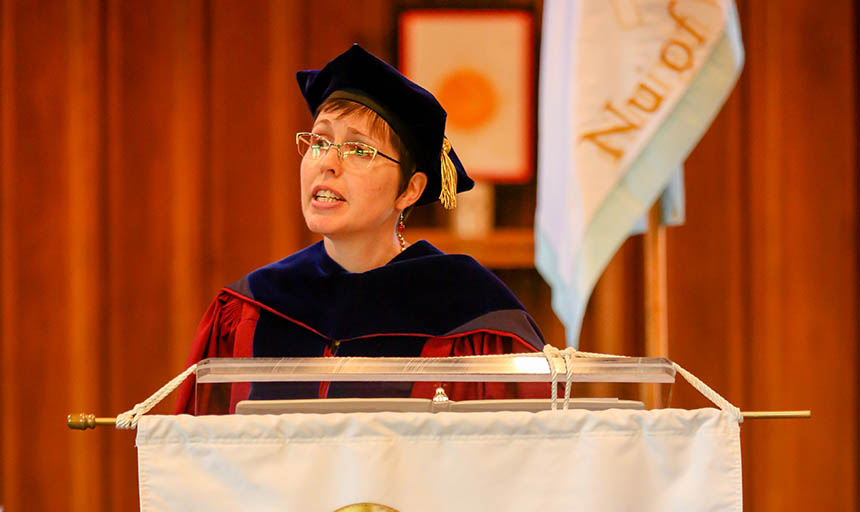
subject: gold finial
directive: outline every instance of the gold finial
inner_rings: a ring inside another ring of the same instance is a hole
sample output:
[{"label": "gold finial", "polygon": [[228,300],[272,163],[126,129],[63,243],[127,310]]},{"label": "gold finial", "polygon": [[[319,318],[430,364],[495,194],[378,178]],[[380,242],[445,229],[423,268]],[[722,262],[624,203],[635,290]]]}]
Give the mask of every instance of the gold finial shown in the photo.
[{"label": "gold finial", "polygon": [[447,137],[443,137],[443,143],[441,157],[441,189],[439,198],[444,208],[449,210],[455,208],[457,203],[456,192],[457,194],[457,171],[448,153],[451,151],[451,145]]},{"label": "gold finial", "polygon": [[115,418],[103,418],[97,417],[93,414],[79,413],[68,415],[67,424],[70,429],[81,430],[93,429],[99,426],[115,425]]}]

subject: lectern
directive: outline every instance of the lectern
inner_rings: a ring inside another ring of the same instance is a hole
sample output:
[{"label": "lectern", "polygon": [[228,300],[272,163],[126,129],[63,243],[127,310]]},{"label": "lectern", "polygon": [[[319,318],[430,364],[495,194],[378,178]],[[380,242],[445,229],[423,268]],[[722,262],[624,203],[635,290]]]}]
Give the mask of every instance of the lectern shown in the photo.
[{"label": "lectern", "polygon": [[642,402],[625,396],[580,396],[578,390],[634,389],[643,385],[663,387],[664,397],[680,369],[669,360],[654,358],[583,358],[550,351],[544,354],[431,359],[395,358],[206,359],[195,368],[199,396],[210,395],[202,387],[253,383],[338,381],[505,382],[557,382],[554,395],[546,399],[452,402],[441,392],[431,399],[272,400],[240,403],[235,414],[200,416],[146,416],[139,406],[136,411],[141,511],[186,510],[322,511],[353,510],[419,511],[532,510],[742,510],[739,410],[708,389],[719,408],[692,410],[646,408]]}]

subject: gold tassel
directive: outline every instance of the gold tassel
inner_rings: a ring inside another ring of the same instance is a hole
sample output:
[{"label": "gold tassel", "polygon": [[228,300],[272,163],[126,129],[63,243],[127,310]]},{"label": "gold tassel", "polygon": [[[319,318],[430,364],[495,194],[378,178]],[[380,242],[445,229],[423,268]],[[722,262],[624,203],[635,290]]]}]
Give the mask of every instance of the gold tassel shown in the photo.
[{"label": "gold tassel", "polygon": [[439,198],[444,208],[449,210],[455,208],[457,203],[457,171],[448,153],[451,151],[451,145],[447,138],[444,136],[441,157],[441,189]]}]

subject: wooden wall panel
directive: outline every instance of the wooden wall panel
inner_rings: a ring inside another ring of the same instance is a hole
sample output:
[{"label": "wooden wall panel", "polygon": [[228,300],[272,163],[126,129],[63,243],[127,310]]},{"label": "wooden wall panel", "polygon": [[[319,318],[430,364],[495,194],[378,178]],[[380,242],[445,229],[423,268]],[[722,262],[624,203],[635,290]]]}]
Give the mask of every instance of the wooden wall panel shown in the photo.
[{"label": "wooden wall panel", "polygon": [[[104,408],[104,353],[92,342],[104,338],[103,319],[105,314],[103,256],[106,244],[101,235],[104,230],[104,175],[103,156],[104,112],[102,107],[103,45],[101,26],[103,21],[100,4],[95,0],[67,3],[67,37],[68,83],[66,137],[67,186],[69,201],[66,218],[68,237],[66,276],[68,281],[68,305],[65,309],[69,323],[66,336],[69,353],[67,357],[67,374],[68,406],[72,412]],[[89,461],[87,471],[69,472],[70,493],[69,508],[88,508],[91,503],[98,502],[107,490],[102,478],[109,466],[104,435],[90,438],[74,437],[68,438],[70,461]],[[60,506],[64,505],[63,500],[58,500]]]},{"label": "wooden wall panel", "polygon": [[[14,40],[13,5],[4,1],[0,6],[0,389],[6,390],[19,389],[17,382],[18,375],[12,373],[18,362],[17,345],[4,340],[14,340],[19,326],[15,319],[16,307],[13,299],[16,289],[15,282],[8,277],[13,275],[17,265],[14,227],[17,220],[15,195],[12,190],[14,180],[13,169],[15,160],[12,152],[15,142],[13,126],[15,118],[14,109]],[[20,438],[21,427],[19,423],[6,420],[20,407],[21,400],[16,393],[9,397],[7,392],[0,392],[0,503],[4,498],[9,501],[19,499],[20,481],[14,467],[19,453],[14,453],[14,447]]]},{"label": "wooden wall panel", "polygon": [[296,84],[295,71],[307,67],[304,45],[295,45],[294,38],[305,30],[305,20],[310,4],[301,3],[297,6],[276,0],[272,0],[269,5],[269,33],[271,52],[268,76],[270,99],[269,113],[270,117],[268,148],[269,152],[269,215],[271,224],[270,246],[266,261],[276,261],[306,245],[306,229],[301,217],[298,168],[300,163],[300,158],[295,147],[295,132],[306,131],[310,117]]},{"label": "wooden wall panel", "polygon": [[170,301],[169,356],[170,367],[182,367],[187,359],[189,337],[194,331],[211,292],[202,284],[206,269],[200,264],[205,257],[204,235],[201,231],[206,199],[206,142],[208,134],[208,109],[206,92],[207,87],[206,6],[202,0],[170,2],[170,11],[164,20],[172,48],[170,89],[172,106],[165,117],[170,138],[170,163],[165,169],[169,191],[166,195],[170,205],[171,249]]},{"label": "wooden wall panel", "polygon": [[[853,2],[843,1],[820,5],[793,3],[778,9],[751,1],[746,10],[750,26],[760,29],[766,49],[751,44],[748,97],[750,107],[749,114],[750,296],[750,342],[753,368],[768,368],[750,375],[748,394],[750,407],[790,407],[807,402],[816,411],[813,422],[775,425],[771,430],[756,426],[747,438],[759,455],[756,469],[777,483],[754,497],[753,506],[844,509],[846,503],[856,503],[856,485],[842,485],[832,475],[844,475],[848,482],[857,482],[857,414],[846,417],[844,405],[857,402],[857,181],[857,70],[855,25],[845,22],[857,16]],[[789,495],[779,491],[779,487],[815,490]]]},{"label": "wooden wall panel", "polygon": [[[108,369],[107,382],[115,383],[108,388],[108,410],[122,412],[148,396],[147,390],[155,390],[169,377],[165,362],[170,359],[170,350],[173,287],[172,210],[174,146],[172,114],[177,105],[174,96],[174,60],[179,54],[175,45],[173,10],[169,1],[151,3],[145,11],[125,2],[112,2],[107,5],[107,37],[110,42],[106,86],[110,104],[107,143],[111,153],[107,174],[108,207],[107,252],[108,293],[111,309],[108,319],[108,338],[104,347]],[[112,466],[108,476],[110,508],[130,508],[136,503],[133,433],[118,432],[108,437]],[[131,368],[148,369],[135,375],[134,382],[127,381]]]},{"label": "wooden wall panel", "polygon": [[[687,200],[686,222],[681,226],[669,228],[667,234],[669,337],[669,357],[706,379],[708,383],[743,407],[743,382],[746,371],[744,355],[746,319],[745,309],[746,285],[745,259],[747,255],[742,148],[742,135],[737,127],[743,117],[743,96],[739,86],[730,97],[705,136],[685,163],[685,180]],[[709,404],[696,390],[680,382],[673,391],[673,403],[704,406]]]},{"label": "wooden wall panel", "polygon": [[[262,2],[245,2],[217,1],[210,5],[211,29],[210,53],[211,77],[211,137],[210,156],[212,183],[210,210],[212,225],[212,246],[214,289],[241,278],[247,271],[267,263],[270,252],[267,240],[271,231],[270,203],[259,198],[266,196],[269,185],[270,152],[267,147],[271,139],[269,114],[270,82],[267,78],[270,61],[270,31],[266,29],[270,16],[269,6]],[[246,27],[260,27],[250,31]]]},{"label": "wooden wall panel", "polygon": [[[59,408],[104,406],[99,397],[99,356],[90,341],[98,337],[101,296],[98,268],[101,243],[98,233],[100,119],[99,105],[100,43],[98,36],[99,12],[93,1],[74,4],[3,4],[2,77],[2,216],[3,242],[0,271],[3,316],[2,343],[2,451],[3,481],[1,499],[9,508],[46,510],[85,506],[101,493],[100,482],[83,472],[71,472],[64,478],[50,477],[45,468],[69,467],[96,454],[88,470],[98,475],[104,466],[100,453],[104,443],[99,437],[68,439],[68,432],[56,420]],[[44,492],[48,482],[56,491]]]},{"label": "wooden wall panel", "polygon": [[[66,36],[65,13],[61,5],[37,10],[34,6],[17,5],[9,21],[16,26],[13,56],[16,73],[11,94],[16,107],[9,129],[14,131],[15,145],[8,148],[13,165],[21,165],[33,170],[27,176],[13,175],[8,193],[23,198],[10,213],[14,255],[6,268],[10,273],[3,276],[16,302],[3,308],[15,316],[15,331],[4,331],[4,339],[22,340],[31,336],[36,340],[64,339],[68,320],[60,305],[68,304],[65,258],[68,242],[65,214],[68,203],[65,175],[57,176],[55,169],[64,167],[64,144],[52,144],[40,149],[38,141],[65,141],[65,90],[67,69],[63,50]],[[6,396],[2,430],[16,432],[19,438],[30,435],[46,440],[37,446],[6,442],[4,448],[4,476],[11,480],[8,490],[11,503],[23,503],[28,494],[35,494],[28,502],[38,508],[50,508],[57,502],[49,495],[34,493],[33,476],[38,474],[40,461],[55,459],[60,465],[69,461],[68,450],[48,418],[50,409],[60,406],[68,399],[62,392],[42,393],[39,399],[45,407],[28,413],[27,425],[20,424],[14,412],[26,409],[28,400],[25,396]],[[3,353],[14,363],[9,376],[17,380],[25,376],[42,389],[65,390],[66,369],[43,365],[37,354],[44,349],[34,345],[17,344]],[[59,26],[53,33],[37,36],[40,18],[49,20]],[[45,350],[41,355],[61,360],[67,356],[67,346],[58,346],[52,354]],[[66,496],[70,491],[70,481],[58,482],[58,491]],[[44,62],[46,67],[34,66],[34,62]]]},{"label": "wooden wall panel", "polygon": [[[78,409],[114,415],[138,403],[181,369],[196,323],[217,289],[257,266],[285,256],[311,241],[298,207],[298,161],[292,137],[312,120],[295,85],[295,70],[320,66],[355,41],[391,62],[396,57],[394,15],[399,6],[425,4],[415,0],[331,0],[322,17],[301,1],[158,0],[144,4],[107,0],[34,3],[0,0],[0,430],[0,502],[7,510],[132,509],[138,506],[133,432],[67,432],[61,418]],[[745,423],[742,428],[746,504],[749,510],[858,510],[858,380],[858,209],[857,2],[845,0],[817,4],[795,0],[776,2],[738,1],[748,61],[737,89],[687,163],[687,223],[668,231],[670,355],[743,408],[813,408],[813,421]],[[599,281],[584,321],[581,347],[590,350],[642,355],[644,348],[642,241],[635,236],[626,242]],[[563,340],[563,330],[549,307],[549,290],[532,269],[498,272],[517,291],[555,344]],[[529,226],[533,186],[500,194],[522,218],[505,218],[506,225]],[[681,382],[674,389],[673,404],[688,408],[708,404]],[[540,8],[540,2],[511,0],[503,5]],[[85,466],[90,469],[59,475],[57,468]]]}]

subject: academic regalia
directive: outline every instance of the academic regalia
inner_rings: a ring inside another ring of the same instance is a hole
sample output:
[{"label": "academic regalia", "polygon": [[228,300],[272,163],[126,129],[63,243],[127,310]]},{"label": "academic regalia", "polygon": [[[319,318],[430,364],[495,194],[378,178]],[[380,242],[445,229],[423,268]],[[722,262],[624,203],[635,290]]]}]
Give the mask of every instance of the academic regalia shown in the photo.
[{"label": "academic regalia", "polygon": [[[349,273],[328,256],[321,241],[280,261],[257,270],[223,290],[209,308],[197,330],[188,365],[207,357],[307,357],[362,356],[438,357],[530,352],[540,350],[544,343],[538,328],[519,302],[496,276],[466,255],[446,255],[425,241],[418,241],[380,268],[361,273]],[[196,413],[226,412],[242,399],[353,397],[408,397],[431,398],[438,383],[281,383],[233,384],[228,396],[206,396],[204,410]],[[549,386],[495,383],[447,383],[443,386],[452,400],[515,397],[546,397]],[[194,413],[194,381],[189,379],[180,390],[176,413]]]},{"label": "academic regalia", "polygon": [[[207,311],[196,334],[188,364],[209,357],[296,357],[371,356],[436,357],[531,352],[540,350],[545,343],[532,319],[502,282],[473,259],[463,255],[445,255],[423,240],[407,248],[384,266],[361,273],[349,273],[328,256],[322,242],[258,270],[222,290]],[[297,72],[297,82],[311,113],[315,116],[327,100],[342,100],[359,103],[378,114],[397,134],[415,165],[414,172],[427,175],[426,186],[415,205],[440,201],[447,210],[456,206],[456,195],[475,186],[445,135],[446,112],[433,95],[364,49],[355,45],[320,69]],[[437,383],[264,383],[217,388],[207,387],[196,413],[228,412],[243,398],[390,397],[432,397]],[[443,386],[452,400],[487,398],[550,396],[548,384],[452,383]],[[194,382],[189,380],[181,387],[176,412],[194,412]]]}]

